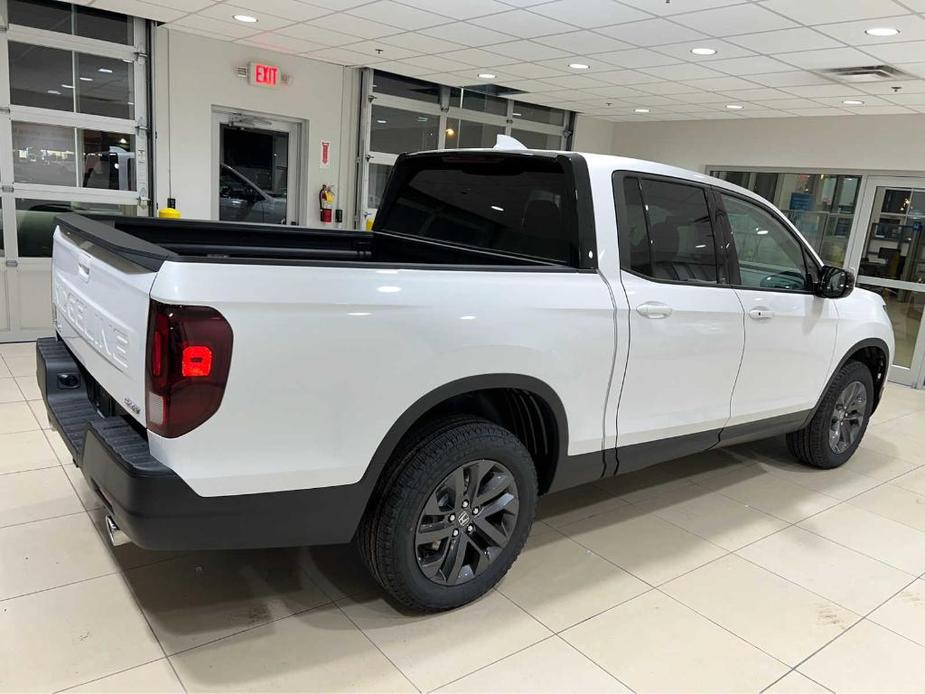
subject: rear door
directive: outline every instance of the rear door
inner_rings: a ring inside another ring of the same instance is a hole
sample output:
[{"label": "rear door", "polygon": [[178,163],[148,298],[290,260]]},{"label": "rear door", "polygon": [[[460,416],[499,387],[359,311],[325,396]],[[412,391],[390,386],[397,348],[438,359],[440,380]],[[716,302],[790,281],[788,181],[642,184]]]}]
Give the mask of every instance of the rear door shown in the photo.
[{"label": "rear door", "polygon": [[145,423],[145,354],[150,290],[157,272],[144,269],[88,241],[76,239],[60,227],[54,237],[52,272],[52,292],[57,332],[81,363],[112,398],[140,422]]},{"label": "rear door", "polygon": [[745,312],[745,350],[732,401],[731,425],[801,413],[814,407],[825,383],[836,340],[837,312],[833,301],[815,296],[812,291],[812,283],[818,268],[797,236],[773,211],[748,198],[717,189],[717,200],[723,212],[721,219],[724,226],[728,223],[730,243],[730,281],[741,301]]},{"label": "rear door", "polygon": [[718,441],[718,433],[730,417],[730,402],[744,346],[743,310],[734,290],[726,285],[724,252],[715,229],[715,215],[708,189],[682,180],[619,172],[613,177],[617,205],[622,284],[629,304],[629,355],[618,410],[618,455],[621,472],[711,447]]}]

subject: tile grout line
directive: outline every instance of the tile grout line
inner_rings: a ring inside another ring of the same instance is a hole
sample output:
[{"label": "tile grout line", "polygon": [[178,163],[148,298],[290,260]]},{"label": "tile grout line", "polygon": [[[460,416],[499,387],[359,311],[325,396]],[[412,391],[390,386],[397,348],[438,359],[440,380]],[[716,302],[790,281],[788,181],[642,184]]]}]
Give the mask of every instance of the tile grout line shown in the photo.
[{"label": "tile grout line", "polygon": [[140,664],[121,669],[116,671],[105,674],[99,677],[73,684],[67,686],[53,691],[53,694],[60,694],[74,688],[83,686],[106,679],[107,678],[128,672],[138,668],[146,666],[167,659],[165,658],[156,658]]}]

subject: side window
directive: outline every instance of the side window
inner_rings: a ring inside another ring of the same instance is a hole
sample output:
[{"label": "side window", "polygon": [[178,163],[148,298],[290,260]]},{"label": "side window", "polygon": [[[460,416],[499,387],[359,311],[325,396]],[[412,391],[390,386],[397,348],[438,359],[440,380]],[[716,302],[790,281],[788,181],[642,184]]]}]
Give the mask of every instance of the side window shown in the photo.
[{"label": "side window", "polygon": [[655,279],[701,283],[717,283],[717,263],[713,229],[705,191],[701,187],[657,180],[641,179],[643,201],[647,213],[651,258],[651,276]]},{"label": "side window", "polygon": [[623,190],[626,212],[626,218],[619,221],[619,233],[629,239],[629,255],[628,262],[624,262],[625,268],[646,276],[652,276],[651,258],[645,212],[638,178],[626,176],[623,180]]},{"label": "side window", "polygon": [[737,250],[741,287],[768,288],[792,290],[805,290],[809,286],[804,252],[800,243],[790,231],[770,214],[756,205],[726,194],[721,195]]}]

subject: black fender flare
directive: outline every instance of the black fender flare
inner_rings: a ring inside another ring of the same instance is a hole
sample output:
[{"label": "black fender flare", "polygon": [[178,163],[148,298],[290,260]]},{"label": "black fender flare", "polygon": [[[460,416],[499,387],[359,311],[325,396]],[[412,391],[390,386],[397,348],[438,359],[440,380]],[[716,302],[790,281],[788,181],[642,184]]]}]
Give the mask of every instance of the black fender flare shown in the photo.
[{"label": "black fender flare", "polygon": [[[841,368],[862,349],[869,347],[875,347],[884,353],[887,372],[891,364],[891,356],[889,348],[886,342],[879,338],[866,338],[852,345],[844,354],[833,370],[815,405],[804,420],[803,426],[807,426],[818,410],[824,397]],[[884,377],[880,392],[875,393],[875,400],[872,412],[876,410],[879,402],[883,387],[888,379],[888,372]]]}]

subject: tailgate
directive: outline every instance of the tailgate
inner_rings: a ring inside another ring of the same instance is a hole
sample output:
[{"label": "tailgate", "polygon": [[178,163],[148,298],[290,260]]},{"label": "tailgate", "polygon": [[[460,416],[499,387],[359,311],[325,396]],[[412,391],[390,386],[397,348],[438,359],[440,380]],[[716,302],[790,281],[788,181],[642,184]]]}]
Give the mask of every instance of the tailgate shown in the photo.
[{"label": "tailgate", "polygon": [[92,242],[73,235],[59,226],[54,237],[52,291],[57,332],[77,358],[99,384],[114,400],[141,423],[145,424],[145,354],[150,290],[157,272],[144,268]]}]

